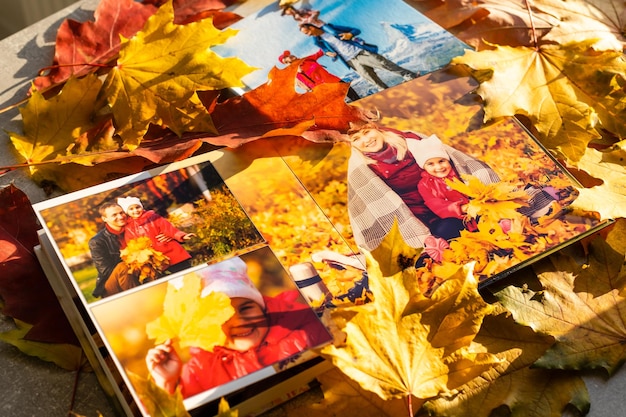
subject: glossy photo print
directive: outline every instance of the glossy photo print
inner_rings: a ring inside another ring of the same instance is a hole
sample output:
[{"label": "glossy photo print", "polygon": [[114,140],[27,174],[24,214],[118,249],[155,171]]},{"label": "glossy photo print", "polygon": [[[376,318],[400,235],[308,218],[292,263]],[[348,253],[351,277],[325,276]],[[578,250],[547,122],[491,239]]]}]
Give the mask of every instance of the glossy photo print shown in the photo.
[{"label": "glossy photo print", "polygon": [[78,290],[88,302],[97,301],[184,270],[241,249],[261,243],[263,239],[222,179],[209,162],[186,167],[140,180],[121,184],[113,188],[108,184],[64,197],[58,204],[47,203],[48,207],[39,212],[62,259]]},{"label": "glossy photo print", "polygon": [[[415,263],[420,273],[445,279],[445,272],[474,261],[474,272],[484,286],[609,224],[588,213],[575,213],[569,208],[578,195],[576,180],[550,155],[516,119],[508,118],[482,127],[482,106],[472,95],[477,83],[470,78],[446,73],[441,71],[369,96],[354,104],[370,111],[372,118],[353,125],[333,147],[303,142],[282,142],[281,151],[286,161],[326,214],[337,223],[350,226],[341,228],[346,238],[354,242],[356,247],[371,251],[377,248],[396,224],[404,242],[410,247],[422,249],[421,257]],[[345,192],[330,201],[319,185],[342,180]],[[322,166],[319,176],[311,176],[309,172]],[[340,203],[346,210],[338,210]]]},{"label": "glossy photo print", "polygon": [[[144,397],[144,406],[150,411],[152,405],[145,394],[153,383],[174,399],[180,393],[187,408],[192,408],[221,397],[237,389],[281,371],[311,356],[307,351],[330,341],[329,332],[303,298],[294,283],[267,246],[251,252],[228,258],[151,286],[94,306],[92,311],[121,368],[125,371],[139,398]],[[142,313],[129,317],[121,312],[128,311],[129,306]]]},{"label": "glossy photo print", "polygon": [[455,56],[462,54],[468,47],[449,33],[401,0],[387,1],[383,8],[378,0],[351,0],[339,2],[328,0],[312,0],[281,7],[274,1],[252,1],[233,7],[235,13],[241,13],[246,17],[233,25],[239,32],[226,43],[214,48],[220,55],[238,57],[257,69],[242,79],[246,86],[241,92],[255,88],[268,81],[268,73],[273,67],[284,68],[291,65],[300,66],[293,83],[298,92],[310,91],[319,84],[341,82],[350,83],[347,99],[353,101],[394,85],[405,82],[443,67]]}]

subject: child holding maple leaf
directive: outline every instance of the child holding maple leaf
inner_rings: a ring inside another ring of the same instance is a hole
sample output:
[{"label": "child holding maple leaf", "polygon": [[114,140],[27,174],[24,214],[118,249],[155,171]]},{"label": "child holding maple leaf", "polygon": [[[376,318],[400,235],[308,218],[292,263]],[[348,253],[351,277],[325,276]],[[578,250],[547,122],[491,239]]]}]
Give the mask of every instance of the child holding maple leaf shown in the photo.
[{"label": "child holding maple leaf", "polygon": [[[443,244],[440,240],[448,240],[457,236],[464,227],[461,220],[454,218],[442,218],[437,215],[425,204],[417,186],[423,170],[416,162],[416,156],[421,151],[415,148],[420,141],[427,139],[426,135],[379,126],[375,121],[380,115],[376,115],[352,127],[348,133],[353,152],[348,163],[348,209],[355,239],[360,246],[369,250],[375,249],[389,231],[395,219],[405,242],[414,247],[423,247],[434,258],[440,257],[441,248]],[[445,147],[459,174],[473,175],[485,183],[494,183],[499,181],[499,177],[487,164],[453,148]]]},{"label": "child holding maple leaf", "polygon": [[124,231],[124,239],[127,245],[132,241],[143,236],[149,237],[152,243],[152,248],[161,253],[169,259],[169,266],[166,271],[173,273],[180,271],[191,267],[191,256],[183,247],[180,242],[186,241],[196,236],[194,233],[187,233],[176,228],[167,220],[152,210],[145,210],[140,199],[136,197],[130,196],[128,197],[118,198],[117,202],[128,216]]},{"label": "child holding maple leaf", "polygon": [[462,221],[461,227],[471,231],[477,231],[476,219],[468,218],[467,213],[469,198],[460,192],[450,187],[448,181],[460,180],[460,177],[450,160],[450,156],[440,139],[434,135],[416,142],[414,149],[415,153],[415,159],[419,167],[423,170],[417,188],[427,207],[440,218],[454,218]]},{"label": "child holding maple leaf", "polygon": [[[274,297],[263,296],[255,286],[247,273],[247,265],[240,257],[234,257],[222,262],[214,264],[196,272],[202,279],[199,298],[205,298],[217,293],[227,295],[235,313],[222,324],[223,342],[218,345],[202,346],[190,346],[189,351],[190,359],[184,364],[174,347],[172,337],[147,352],[146,359],[147,367],[156,384],[168,392],[173,394],[178,386],[185,398],[215,387],[299,354],[306,350],[330,341],[330,335],[313,310],[300,300],[298,289],[284,291]],[[197,329],[200,334],[205,329]],[[196,322],[197,318],[188,321]]]}]

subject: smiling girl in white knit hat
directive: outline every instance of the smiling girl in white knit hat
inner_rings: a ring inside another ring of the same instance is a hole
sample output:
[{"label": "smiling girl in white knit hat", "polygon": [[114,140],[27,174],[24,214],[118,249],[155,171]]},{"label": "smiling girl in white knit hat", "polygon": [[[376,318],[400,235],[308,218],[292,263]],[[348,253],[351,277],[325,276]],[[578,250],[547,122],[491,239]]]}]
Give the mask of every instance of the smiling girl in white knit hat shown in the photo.
[{"label": "smiling girl in white knit hat", "polygon": [[202,280],[201,298],[215,292],[229,295],[235,314],[221,326],[227,341],[220,346],[214,346],[211,352],[195,346],[189,349],[190,359],[184,364],[170,340],[150,350],[146,357],[146,363],[151,374],[158,386],[173,394],[178,386],[182,394],[186,398],[300,354],[306,350],[330,341],[330,335],[313,310],[303,302],[297,289],[286,290],[274,297],[263,296],[249,278],[246,263],[238,256],[196,271]]},{"label": "smiling girl in white knit hat", "polygon": [[465,219],[469,202],[468,197],[450,187],[445,181],[460,178],[450,161],[450,157],[440,139],[433,135],[416,142],[415,148],[420,151],[413,154],[417,163],[423,170],[418,186],[419,191],[424,200],[425,205],[434,213],[441,218],[454,218],[465,220],[464,225],[468,231],[477,231],[475,219]]},{"label": "smiling girl in white knit hat", "polygon": [[128,216],[127,222],[124,229],[124,239],[126,243],[141,236],[148,236],[151,240],[153,249],[160,252],[169,258],[169,266],[167,271],[172,273],[184,270],[191,267],[191,256],[183,247],[180,243],[197,236],[193,233],[187,233],[176,228],[169,221],[152,210],[145,210],[140,199],[133,196],[118,198],[117,202]]}]

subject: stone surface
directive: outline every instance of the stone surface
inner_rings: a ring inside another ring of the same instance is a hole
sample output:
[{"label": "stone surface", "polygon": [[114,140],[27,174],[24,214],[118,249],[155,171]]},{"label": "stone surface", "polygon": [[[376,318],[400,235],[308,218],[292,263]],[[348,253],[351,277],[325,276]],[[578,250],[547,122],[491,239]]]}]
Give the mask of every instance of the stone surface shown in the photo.
[{"label": "stone surface", "polygon": [[[67,416],[70,409],[76,375],[45,362],[25,355],[10,345],[0,342],[0,383],[3,393],[0,403],[0,416],[15,417]],[[61,22],[68,17],[81,21],[92,19],[92,12],[98,4],[97,0],[80,1],[37,23],[1,41],[2,58],[0,62],[0,109],[23,99],[31,81],[39,69],[50,64],[52,60],[56,31]],[[591,375],[584,377],[591,395],[591,417],[614,417],[626,415],[623,406],[623,392],[626,387],[626,370],[622,369],[608,381],[602,375]],[[77,386],[75,404],[72,410],[80,416],[92,417],[101,414],[105,417],[116,416],[93,374],[80,374]],[[20,132],[19,112],[15,109],[0,114],[0,166],[15,165],[19,160],[10,142],[5,130]],[[16,170],[0,177],[0,187],[12,182],[29,196],[32,203],[38,202],[47,198],[43,191],[30,180],[26,170]],[[11,319],[0,315],[0,332],[10,330],[14,327]]]}]

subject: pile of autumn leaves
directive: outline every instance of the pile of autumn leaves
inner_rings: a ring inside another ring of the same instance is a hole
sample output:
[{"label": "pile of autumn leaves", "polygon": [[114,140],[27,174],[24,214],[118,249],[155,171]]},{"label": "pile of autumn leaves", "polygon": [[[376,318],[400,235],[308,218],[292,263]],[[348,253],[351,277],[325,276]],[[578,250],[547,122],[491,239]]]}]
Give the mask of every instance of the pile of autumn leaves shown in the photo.
[{"label": "pile of autumn leaves", "polygon": [[[440,416],[487,416],[495,409],[506,405],[514,415],[559,415],[568,404],[585,414],[590,406],[581,374],[561,371],[603,368],[613,373],[626,357],[626,318],[624,314],[626,232],[624,222],[619,220],[607,234],[567,248],[513,278],[516,284],[493,290],[494,302],[488,305],[478,291],[471,264],[459,269],[436,288],[420,286],[413,268],[399,268],[397,258],[411,259],[419,254],[405,245],[393,230],[379,248],[368,255],[368,271],[375,300],[367,305],[337,309],[331,313],[333,325],[347,335],[345,343],[326,347],[322,351],[350,380],[335,372],[320,376],[326,390],[323,403],[300,406],[299,415],[328,415],[327,406],[337,415],[412,415],[415,411]],[[234,146],[262,137],[303,134],[310,128],[342,130],[359,115],[355,108],[344,104],[345,86],[321,86],[312,94],[298,95],[293,92],[293,72],[275,70],[270,75],[273,81],[241,97],[217,102],[219,90],[240,85],[240,79],[252,69],[236,58],[223,59],[208,49],[234,35],[234,31],[217,29],[205,19],[178,26],[171,1],[160,6],[128,0],[103,0],[96,12],[96,22],[73,28],[70,43],[107,26],[113,10],[123,9],[144,26],[114,29],[124,37],[104,47],[101,56],[70,72],[58,69],[34,85],[31,97],[21,111],[25,132],[10,134],[13,144],[30,165],[34,179],[51,179],[68,191],[78,187],[67,174],[77,167],[95,165],[81,181],[101,182],[111,163],[124,160],[128,170],[137,171],[150,163],[164,163],[191,155],[204,143]],[[604,218],[625,218],[624,122],[626,70],[621,49],[609,19],[603,23],[600,15],[622,15],[624,2],[543,0],[534,2],[532,13],[540,17],[535,38],[528,40],[530,29],[514,32],[503,27],[510,18],[531,27],[524,1],[429,2],[429,16],[474,46],[473,39],[481,39],[481,52],[469,52],[453,61],[468,68],[481,83],[478,92],[485,102],[485,121],[520,114],[527,117],[544,145],[573,169],[601,180],[601,185],[582,189],[574,207],[597,212]],[[571,22],[594,30],[583,31],[566,26]],[[167,54],[157,54],[164,42],[169,45]]]}]

